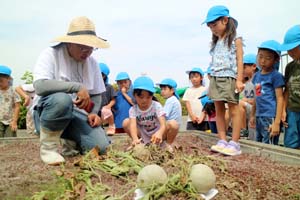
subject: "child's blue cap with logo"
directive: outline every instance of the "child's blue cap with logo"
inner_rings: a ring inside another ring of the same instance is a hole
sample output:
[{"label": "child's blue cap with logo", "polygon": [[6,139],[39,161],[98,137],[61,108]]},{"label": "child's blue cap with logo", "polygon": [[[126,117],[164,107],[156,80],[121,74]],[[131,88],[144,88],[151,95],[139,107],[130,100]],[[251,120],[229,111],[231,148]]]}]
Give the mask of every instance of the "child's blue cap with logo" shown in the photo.
[{"label": "child's blue cap with logo", "polygon": [[176,80],[175,82],[173,79],[167,78],[163,80],[159,83],[156,84],[160,86],[164,85],[172,87],[174,90],[174,94],[179,100],[179,96],[176,90],[177,86]]},{"label": "child's blue cap with logo", "polygon": [[185,72],[189,75],[191,72],[196,72],[200,74],[202,76],[204,76],[204,73],[202,69],[200,68],[194,67],[196,68],[191,68],[193,69]]},{"label": "child's blue cap with logo", "polygon": [[99,63],[99,67],[101,71],[101,73],[105,74],[107,77],[109,75],[110,71],[109,67],[104,63]]},{"label": "child's blue cap with logo", "polygon": [[221,17],[228,17],[233,19],[236,27],[238,26],[238,21],[229,15],[229,11],[228,8],[222,5],[216,5],[218,6],[214,6],[209,9],[207,16],[205,20],[202,24],[209,23],[214,21]]},{"label": "child's blue cap with logo", "polygon": [[2,65],[0,65],[0,74],[2,74],[10,76],[11,74],[11,69],[9,67]]},{"label": "child's blue cap with logo", "polygon": [[126,80],[131,78],[129,76],[128,73],[125,72],[121,72],[117,74],[115,81]]},{"label": "child's blue cap with logo", "polygon": [[247,54],[245,55],[244,55],[243,59],[243,63],[246,64],[256,64],[256,54]]},{"label": "child's blue cap with logo", "polygon": [[299,24],[292,27],[287,31],[285,35],[283,44],[281,45],[280,46],[280,50],[283,51],[287,51],[292,49],[300,45],[300,24]]},{"label": "child's blue cap with logo", "polygon": [[155,93],[156,90],[155,89],[153,81],[148,77],[146,76],[140,76],[142,77],[138,77],[134,82],[133,85],[133,89],[140,89],[148,91],[152,93]]}]

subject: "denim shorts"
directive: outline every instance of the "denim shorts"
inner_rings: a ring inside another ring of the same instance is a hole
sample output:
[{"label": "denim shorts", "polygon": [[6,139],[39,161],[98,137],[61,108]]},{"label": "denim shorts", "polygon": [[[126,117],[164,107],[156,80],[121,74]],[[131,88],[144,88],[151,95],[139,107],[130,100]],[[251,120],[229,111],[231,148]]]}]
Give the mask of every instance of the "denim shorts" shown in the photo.
[{"label": "denim shorts", "polygon": [[271,139],[270,136],[270,132],[268,131],[270,124],[271,126],[274,119],[275,118],[265,117],[256,117],[256,141],[268,144],[271,144],[278,145],[279,137],[279,135],[275,136],[274,135]]},{"label": "denim shorts", "polygon": [[230,77],[211,77],[209,87],[209,96],[212,100],[217,101],[222,101],[238,104],[239,98],[239,93],[235,93],[236,80],[234,78]]},{"label": "denim shorts", "polygon": [[289,127],[285,128],[284,142],[284,146],[286,147],[293,148],[300,148],[300,112],[295,112],[287,110],[287,118],[286,120],[288,124],[288,126]]}]

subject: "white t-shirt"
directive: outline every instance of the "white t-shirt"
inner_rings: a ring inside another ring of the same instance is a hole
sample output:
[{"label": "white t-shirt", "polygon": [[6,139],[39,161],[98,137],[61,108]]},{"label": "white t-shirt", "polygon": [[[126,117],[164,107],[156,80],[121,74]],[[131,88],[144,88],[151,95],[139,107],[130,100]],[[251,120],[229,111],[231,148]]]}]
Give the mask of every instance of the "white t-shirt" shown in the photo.
[{"label": "white t-shirt", "polygon": [[[189,101],[191,106],[191,109],[194,114],[195,115],[199,117],[201,116],[202,111],[203,107],[199,98],[206,89],[204,86],[201,86],[197,88],[193,87],[187,89],[184,94],[182,100],[185,101]],[[188,122],[192,121],[189,115],[187,121]],[[205,121],[207,120],[206,118]]]},{"label": "white t-shirt", "polygon": [[81,83],[86,87],[90,94],[99,94],[105,91],[105,87],[98,65],[97,61],[91,56],[87,58],[84,62],[78,62],[68,55],[67,49],[65,45],[61,47],[55,48],[49,47],[42,52],[39,57],[35,66],[34,73],[34,80],[44,79],[53,80],[57,80],[69,82],[77,82]]}]

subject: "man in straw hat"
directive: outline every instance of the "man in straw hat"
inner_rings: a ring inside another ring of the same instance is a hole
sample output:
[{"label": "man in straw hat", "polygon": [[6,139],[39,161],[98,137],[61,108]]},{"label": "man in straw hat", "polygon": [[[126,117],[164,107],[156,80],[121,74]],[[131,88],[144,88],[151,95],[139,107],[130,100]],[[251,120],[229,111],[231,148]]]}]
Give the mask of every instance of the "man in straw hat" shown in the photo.
[{"label": "man in straw hat", "polygon": [[[82,154],[96,146],[100,147],[100,153],[104,153],[106,148],[110,143],[109,139],[103,129],[99,126],[101,121],[97,114],[99,110],[101,102],[100,93],[104,92],[105,88],[97,62],[91,55],[94,49],[99,48],[108,48],[109,44],[103,39],[96,36],[94,23],[85,17],[77,17],[71,21],[67,35],[54,39],[60,43],[55,46],[46,48],[40,55],[34,69],[34,88],[39,98],[34,108],[34,116],[37,129],[40,133],[40,154],[41,158],[46,164],[55,165],[62,163],[65,161],[62,155],[68,156],[76,154],[80,151]],[[57,152],[57,147],[61,138],[63,146],[61,155]]]}]

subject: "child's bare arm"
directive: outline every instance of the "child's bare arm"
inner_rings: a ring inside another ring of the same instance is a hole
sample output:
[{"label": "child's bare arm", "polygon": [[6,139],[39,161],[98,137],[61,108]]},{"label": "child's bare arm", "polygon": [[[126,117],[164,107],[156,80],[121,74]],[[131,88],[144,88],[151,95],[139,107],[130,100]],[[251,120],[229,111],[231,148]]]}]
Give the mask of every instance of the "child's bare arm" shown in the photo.
[{"label": "child's bare arm", "polygon": [[103,107],[105,107],[109,109],[110,109],[114,106],[116,102],[116,101],[114,97],[108,104]]},{"label": "child's bare arm", "polygon": [[122,94],[128,102],[129,104],[134,105],[134,103],[132,99],[127,93],[128,92],[123,92],[122,90]]},{"label": "child's bare arm", "polygon": [[237,38],[235,41],[236,49],[237,68],[237,75],[236,84],[236,88],[238,91],[239,92],[243,91],[244,87],[244,85],[242,81],[243,79],[243,43],[241,38]]},{"label": "child's bare arm", "polygon": [[255,97],[254,99],[250,115],[249,126],[252,128],[256,127],[255,126],[255,121],[256,107],[256,102]]},{"label": "child's bare arm", "polygon": [[20,110],[20,104],[21,103],[17,102],[16,101],[14,109],[13,118],[10,125],[12,130],[12,131],[16,131],[17,130],[17,126]]},{"label": "child's bare arm", "polygon": [[283,88],[277,88],[275,89],[276,99],[276,104],[277,102],[276,110],[276,114],[275,119],[273,123],[270,132],[271,130],[271,136],[274,136],[279,134],[280,132],[280,124],[282,115],[283,105]]},{"label": "child's bare arm", "polygon": [[159,144],[163,141],[163,137],[166,132],[166,121],[164,116],[162,116],[157,119],[159,119],[160,127],[158,131],[154,134],[153,134],[151,138],[151,142],[155,144]]},{"label": "child's bare arm", "polygon": [[193,122],[196,122],[196,116],[193,114],[190,103],[189,101],[185,101],[186,107],[188,114]]},{"label": "child's bare arm", "polygon": [[133,146],[140,143],[140,141],[138,135],[137,122],[135,118],[130,118],[130,126],[129,124],[130,135],[132,139],[132,144]]},{"label": "child's bare arm", "polygon": [[15,89],[15,90],[20,96],[24,98],[24,106],[28,106],[30,102],[30,96],[28,95],[27,94],[22,88],[21,86],[17,86]]},{"label": "child's bare arm", "polygon": [[283,99],[282,114],[281,119],[284,125],[284,126],[288,126],[287,121],[286,123],[286,118],[287,114],[286,111],[288,102],[289,90],[288,92],[288,87],[286,84],[285,89],[283,95]]}]

